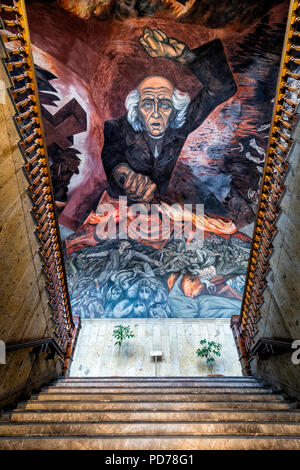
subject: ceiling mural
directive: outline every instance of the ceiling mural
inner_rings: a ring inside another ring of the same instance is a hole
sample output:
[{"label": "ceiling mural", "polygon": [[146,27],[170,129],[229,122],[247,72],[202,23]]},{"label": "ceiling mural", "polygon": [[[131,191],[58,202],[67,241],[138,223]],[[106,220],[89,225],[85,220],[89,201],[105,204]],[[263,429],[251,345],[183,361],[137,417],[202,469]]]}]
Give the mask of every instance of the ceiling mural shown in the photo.
[{"label": "ceiling mural", "polygon": [[138,1],[108,0],[59,0],[42,2],[28,0],[28,16],[54,191],[63,241],[72,310],[83,318],[221,318],[239,314],[246,275],[260,182],[264,165],[289,1],[273,1],[144,0]]}]

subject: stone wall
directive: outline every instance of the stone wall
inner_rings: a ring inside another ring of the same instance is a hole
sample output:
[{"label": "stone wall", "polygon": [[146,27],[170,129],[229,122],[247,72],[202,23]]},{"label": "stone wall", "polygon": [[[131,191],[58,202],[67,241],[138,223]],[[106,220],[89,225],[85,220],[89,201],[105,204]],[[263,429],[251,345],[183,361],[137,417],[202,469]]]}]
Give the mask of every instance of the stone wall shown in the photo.
[{"label": "stone wall", "polygon": [[[285,182],[286,190],[280,204],[281,210],[277,225],[277,232],[273,241],[274,251],[270,260],[271,270],[267,278],[268,282],[264,295],[264,303],[261,309],[261,318],[259,322],[259,336],[266,337],[273,337],[300,340],[300,257],[300,157],[300,123],[298,123],[294,136],[294,143],[289,156],[290,165]],[[293,364],[291,352],[273,356],[266,360],[254,359],[251,363],[251,369],[253,373],[273,385],[281,388],[291,395],[300,398],[300,365]]]},{"label": "stone wall", "polygon": [[[158,364],[158,376],[200,376],[210,374],[220,374],[230,376],[242,376],[237,352],[230,326],[230,319],[126,319],[122,321],[109,319],[95,319],[93,320],[82,320],[82,328],[80,332],[71,369],[70,376],[88,377],[103,376],[155,376],[155,365],[153,360],[150,356],[150,351],[161,350],[163,355]],[[204,338],[222,343],[221,357],[217,358],[212,371],[207,367],[204,359],[197,357],[196,351],[199,346],[199,341]],[[120,350],[114,343],[112,335],[113,330],[117,324],[129,325],[134,332],[135,337],[129,340],[125,340]]]},{"label": "stone wall", "polygon": [[[31,213],[32,204],[27,192],[28,183],[22,168],[24,161],[17,144],[19,138],[12,119],[15,111],[6,90],[10,85],[1,61],[0,64],[0,218],[0,247],[1,253],[0,276],[0,339],[6,343],[20,343],[29,340],[53,336],[53,325],[47,304],[48,296],[44,288],[45,278],[41,271],[42,263],[38,252],[39,244],[34,234],[35,225]],[[32,389],[38,388],[40,384],[46,382],[61,370],[61,363],[53,360],[46,361],[43,355],[30,353],[29,350],[23,349],[16,352],[8,352],[5,365],[0,364],[0,405],[10,405]],[[4,53],[0,42],[0,56],[4,58]]]}]

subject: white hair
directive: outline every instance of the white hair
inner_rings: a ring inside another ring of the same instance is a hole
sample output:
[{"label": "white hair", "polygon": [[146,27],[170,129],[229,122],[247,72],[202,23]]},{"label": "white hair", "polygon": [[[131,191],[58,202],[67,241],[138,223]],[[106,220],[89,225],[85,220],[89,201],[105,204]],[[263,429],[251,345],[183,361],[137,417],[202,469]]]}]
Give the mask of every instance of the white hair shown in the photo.
[{"label": "white hair", "polygon": [[[172,97],[172,101],[175,112],[169,123],[169,127],[177,129],[183,126],[186,120],[186,112],[189,104],[191,100],[189,94],[181,92],[175,88]],[[139,91],[135,89],[129,93],[126,99],[125,104],[126,108],[128,112],[127,117],[128,121],[131,125],[135,131],[140,131],[144,130],[144,124],[140,116],[138,108],[140,97]]]}]

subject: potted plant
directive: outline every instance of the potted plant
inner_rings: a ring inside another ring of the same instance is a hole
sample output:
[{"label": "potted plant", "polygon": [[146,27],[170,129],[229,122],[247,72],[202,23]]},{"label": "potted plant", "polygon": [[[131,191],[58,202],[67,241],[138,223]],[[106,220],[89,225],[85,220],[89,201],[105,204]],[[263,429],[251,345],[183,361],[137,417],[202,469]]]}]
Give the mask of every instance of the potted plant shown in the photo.
[{"label": "potted plant", "polygon": [[197,349],[196,353],[198,357],[201,357],[206,358],[206,363],[210,368],[211,373],[212,371],[212,367],[215,360],[214,356],[220,357],[221,353],[220,351],[222,347],[223,346],[219,343],[214,341],[208,341],[206,339],[200,340],[200,343],[201,347]]},{"label": "potted plant", "polygon": [[122,343],[125,339],[129,339],[135,336],[129,325],[126,326],[122,325],[118,325],[114,328],[112,336],[116,340],[114,344],[119,346],[118,353],[117,376],[118,376],[119,359]]},{"label": "potted plant", "polygon": [[119,353],[121,348],[122,342],[126,339],[127,339],[131,338],[135,336],[133,331],[131,331],[130,326],[117,325],[113,331],[113,336],[116,340],[114,344],[119,346]]}]

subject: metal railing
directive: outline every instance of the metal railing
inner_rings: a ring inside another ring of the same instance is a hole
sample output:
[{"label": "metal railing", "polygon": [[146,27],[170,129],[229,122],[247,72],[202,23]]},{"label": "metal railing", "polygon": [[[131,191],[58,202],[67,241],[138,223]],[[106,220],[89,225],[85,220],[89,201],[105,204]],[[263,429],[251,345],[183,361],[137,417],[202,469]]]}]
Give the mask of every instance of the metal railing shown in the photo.
[{"label": "metal railing", "polygon": [[6,353],[7,353],[23,349],[34,350],[39,349],[43,349],[45,350],[50,349],[54,353],[61,357],[62,361],[64,358],[64,353],[61,349],[57,342],[50,337],[39,339],[24,341],[26,342],[6,344]]}]

